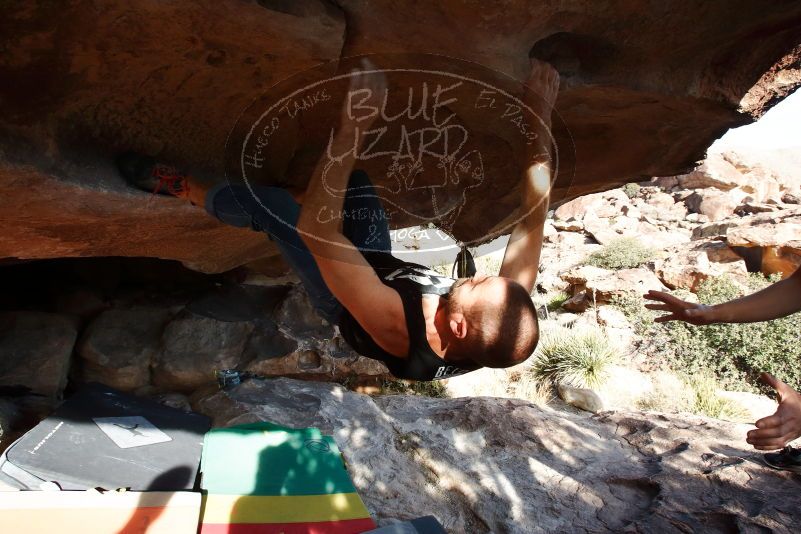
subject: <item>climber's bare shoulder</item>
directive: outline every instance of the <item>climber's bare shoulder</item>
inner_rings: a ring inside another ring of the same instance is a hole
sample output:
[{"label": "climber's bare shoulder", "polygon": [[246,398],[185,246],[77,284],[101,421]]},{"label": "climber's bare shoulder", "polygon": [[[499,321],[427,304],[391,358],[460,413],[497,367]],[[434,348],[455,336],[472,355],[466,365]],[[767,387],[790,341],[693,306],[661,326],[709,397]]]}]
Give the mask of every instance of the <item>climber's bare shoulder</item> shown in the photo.
[{"label": "climber's bare shoulder", "polygon": [[310,239],[305,240],[316,261],[318,267],[328,288],[342,305],[381,348],[391,354],[403,358],[407,356],[409,345],[409,339],[403,306],[400,296],[395,290],[382,283],[376,272],[354,245],[340,234],[332,237],[325,243]]}]

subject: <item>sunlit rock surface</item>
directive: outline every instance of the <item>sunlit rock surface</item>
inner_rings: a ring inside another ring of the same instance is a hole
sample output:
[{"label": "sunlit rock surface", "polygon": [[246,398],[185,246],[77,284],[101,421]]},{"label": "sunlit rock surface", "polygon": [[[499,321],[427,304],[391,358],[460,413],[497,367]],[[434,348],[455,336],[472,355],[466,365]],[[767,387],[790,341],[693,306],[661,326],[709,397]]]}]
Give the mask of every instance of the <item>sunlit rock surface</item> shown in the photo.
[{"label": "sunlit rock surface", "polygon": [[265,420],[295,427],[314,426],[336,438],[359,494],[379,524],[433,513],[450,532],[484,533],[489,532],[533,533],[542,532],[792,532],[800,517],[795,504],[800,485],[792,475],[771,470],[760,463],[757,455],[747,449],[744,439],[747,426],[691,416],[668,416],[652,413],[605,413],[595,416],[571,414],[538,407],[526,401],[490,398],[437,399],[401,396],[372,397],[350,392],[335,384],[301,382],[283,378],[266,381],[249,381],[196,402],[194,407],[213,417],[216,426]]}]

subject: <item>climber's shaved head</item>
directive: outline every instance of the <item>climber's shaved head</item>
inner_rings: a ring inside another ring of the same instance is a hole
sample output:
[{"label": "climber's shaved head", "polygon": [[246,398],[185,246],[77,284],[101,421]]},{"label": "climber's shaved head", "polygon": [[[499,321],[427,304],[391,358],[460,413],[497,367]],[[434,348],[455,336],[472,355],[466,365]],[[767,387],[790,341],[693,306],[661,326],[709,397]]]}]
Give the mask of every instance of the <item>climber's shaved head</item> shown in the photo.
[{"label": "climber's shaved head", "polygon": [[529,294],[520,284],[508,278],[497,276],[477,276],[472,278],[462,278],[457,280],[450,289],[446,309],[449,327],[455,339],[454,351],[449,350],[449,354],[468,359],[478,365],[497,368],[508,367],[525,361],[533,352],[539,340],[538,320],[535,307]]}]

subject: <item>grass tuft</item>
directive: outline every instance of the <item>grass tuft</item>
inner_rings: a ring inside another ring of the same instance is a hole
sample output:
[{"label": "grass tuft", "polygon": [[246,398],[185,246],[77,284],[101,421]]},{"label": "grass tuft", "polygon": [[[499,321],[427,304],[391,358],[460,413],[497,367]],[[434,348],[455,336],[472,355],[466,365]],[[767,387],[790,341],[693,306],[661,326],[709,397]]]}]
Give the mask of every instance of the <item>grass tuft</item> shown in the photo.
[{"label": "grass tuft", "polygon": [[713,374],[707,370],[686,377],[687,382],[694,392],[694,397],[691,409],[693,413],[719,419],[734,421],[747,420],[749,413],[742,406],[732,400],[721,397],[718,393],[719,385]]},{"label": "grass tuft", "polygon": [[609,338],[601,328],[582,327],[580,328],[557,328],[545,334],[534,356],[534,361],[531,371],[539,380],[548,380],[554,383],[566,383],[573,386],[595,388],[599,386],[607,379],[610,367],[619,360],[619,349]]}]

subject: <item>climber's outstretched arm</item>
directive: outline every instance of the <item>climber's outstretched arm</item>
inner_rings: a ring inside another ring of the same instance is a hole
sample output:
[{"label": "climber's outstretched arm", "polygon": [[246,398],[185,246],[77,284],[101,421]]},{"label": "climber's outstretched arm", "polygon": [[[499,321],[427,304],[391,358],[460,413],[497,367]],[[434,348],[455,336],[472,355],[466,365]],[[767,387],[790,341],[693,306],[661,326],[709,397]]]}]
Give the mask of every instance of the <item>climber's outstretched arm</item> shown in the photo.
[{"label": "climber's outstretched arm", "polygon": [[[306,190],[297,226],[298,233],[313,256],[324,281],[331,292],[381,348],[394,355],[405,357],[408,351],[408,337],[400,295],[383,283],[358,249],[342,232],[342,217],[317,217],[322,213],[341,213],[349,179],[355,165],[354,154],[332,164],[326,154],[347,154],[359,140],[361,133],[370,127],[374,117],[365,117],[356,123],[348,113],[348,95],[339,128],[330,137],[329,150],[325,151],[317,166]],[[351,79],[351,92],[369,90],[374,96],[383,91],[382,80],[354,74]]]},{"label": "climber's outstretched arm", "polygon": [[519,283],[530,293],[534,288],[538,272],[539,260],[542,246],[544,226],[549,202],[549,192],[551,173],[548,163],[538,163],[528,167],[524,179],[521,207],[521,214],[525,214],[514,228],[507,245],[499,275],[513,279]]},{"label": "climber's outstretched arm", "polygon": [[529,122],[530,129],[537,133],[537,139],[527,146],[526,157],[527,159],[521,189],[520,220],[512,231],[506,250],[499,275],[515,280],[530,292],[535,286],[538,270],[545,221],[549,203],[552,174],[551,165],[551,115],[557,96],[559,84],[559,75],[551,66],[546,63],[531,59],[532,70],[527,84],[530,107],[538,113],[540,117],[530,117]]}]

